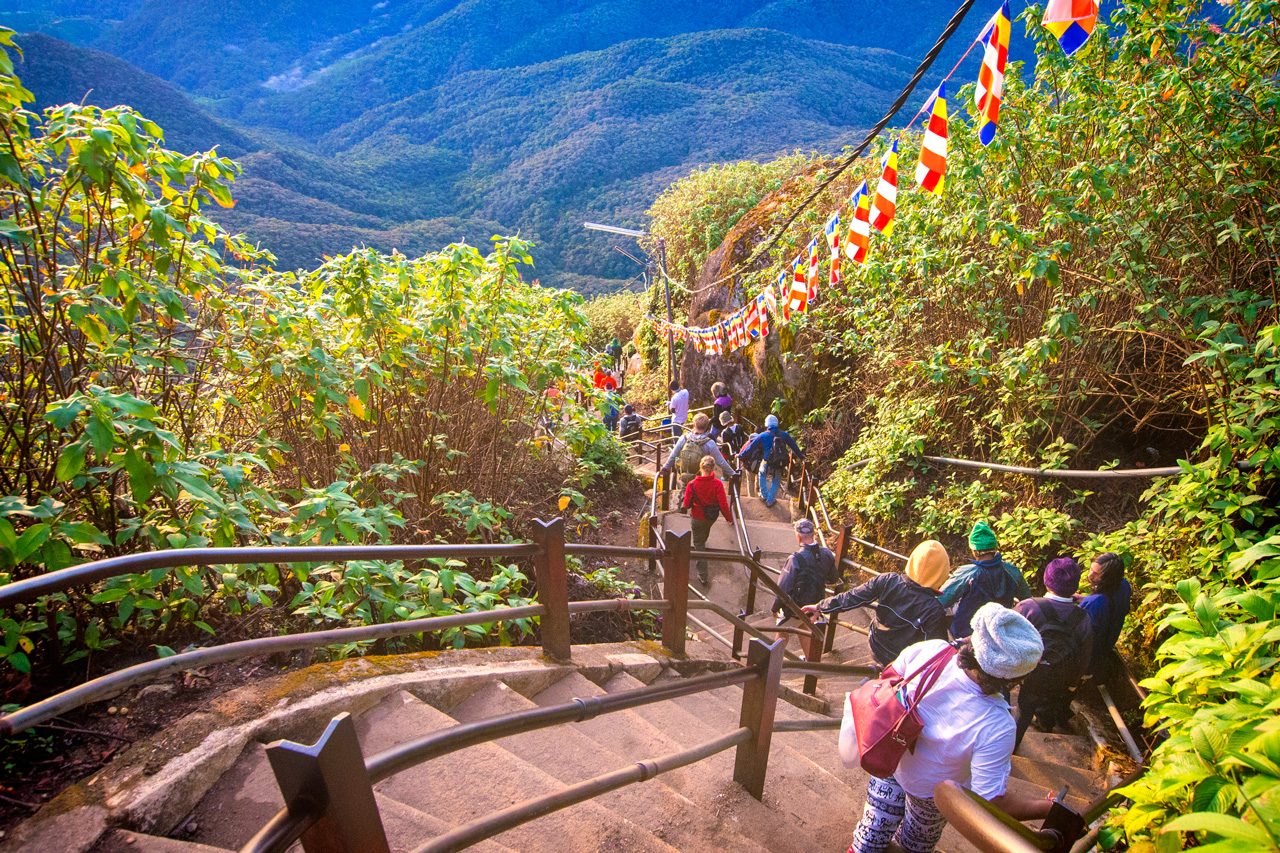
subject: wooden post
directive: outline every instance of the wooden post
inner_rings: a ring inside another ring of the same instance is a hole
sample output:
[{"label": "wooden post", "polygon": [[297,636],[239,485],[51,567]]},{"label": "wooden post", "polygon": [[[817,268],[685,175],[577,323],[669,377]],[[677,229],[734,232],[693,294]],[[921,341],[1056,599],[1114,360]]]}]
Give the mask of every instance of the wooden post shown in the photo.
[{"label": "wooden post", "polygon": [[[647,528],[648,532],[648,536],[647,547],[653,549],[659,548],[659,539],[656,527],[656,519],[650,518]],[[649,574],[654,574],[657,570],[657,559],[650,557],[648,564],[648,570]]]},{"label": "wooden post", "polygon": [[661,477],[663,488],[661,495],[661,509],[667,512],[670,508],[670,482],[675,472],[672,471],[661,472]]},{"label": "wooden post", "polygon": [[663,598],[671,604],[671,608],[663,615],[662,640],[663,646],[673,654],[683,656],[685,651],[691,542],[691,532],[678,533],[669,530],[664,532],[664,555],[662,560],[664,569]]},{"label": "wooden post", "polygon": [[743,786],[749,794],[758,800],[762,799],[771,742],[784,650],[783,639],[776,639],[771,646],[754,637],[749,644],[747,665],[759,669],[763,677],[744,684],[739,727],[751,728],[753,737],[737,746],[734,774],[734,780]]},{"label": "wooden post", "polygon": [[557,518],[549,522],[533,521],[532,540],[541,550],[534,560],[539,602],[547,608],[540,625],[543,650],[548,657],[558,660],[569,660],[571,656],[570,627],[568,606],[567,573],[565,558],[565,535],[563,518]]},{"label": "wooden post", "polygon": [[741,494],[740,488],[741,484],[741,472],[735,472],[730,479],[730,486],[734,494],[740,496]]},{"label": "wooden post", "polygon": [[799,510],[802,516],[807,515],[808,509],[807,463],[807,460],[801,463],[799,489],[798,490]]},{"label": "wooden post", "polygon": [[389,847],[352,719],[349,713],[343,712],[334,717],[315,745],[307,746],[283,740],[268,745],[265,752],[289,811],[324,810],[321,819],[303,834],[300,840],[305,853],[389,853]]},{"label": "wooden post", "polygon": [[[835,554],[837,563],[837,568],[843,582],[843,576],[844,572],[843,563],[853,542],[852,537],[852,525],[842,525]],[[833,648],[838,626],[838,613],[833,613],[828,616],[828,624],[823,649],[824,654],[830,654]]]}]

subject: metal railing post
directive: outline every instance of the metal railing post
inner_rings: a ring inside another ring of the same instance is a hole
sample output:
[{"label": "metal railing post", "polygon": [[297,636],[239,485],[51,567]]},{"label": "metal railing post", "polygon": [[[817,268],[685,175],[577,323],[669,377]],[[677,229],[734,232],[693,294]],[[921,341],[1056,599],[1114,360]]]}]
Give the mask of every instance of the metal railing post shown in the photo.
[{"label": "metal railing post", "polygon": [[807,461],[803,461],[800,467],[800,478],[798,491],[799,509],[801,516],[806,515],[808,510],[808,489],[807,466]]},{"label": "metal railing post", "polygon": [[671,604],[670,610],[663,615],[662,645],[674,655],[684,655],[685,651],[691,542],[691,532],[677,533],[669,530],[664,532],[664,553],[662,559],[664,573],[663,584],[663,598]]},{"label": "metal railing post", "polygon": [[[815,618],[812,623],[813,630],[823,633],[810,635],[805,651],[805,657],[807,662],[820,662],[822,656],[827,634],[835,633],[828,624],[819,621]],[[804,681],[803,692],[807,695],[816,695],[818,676],[813,674],[807,674]]]},{"label": "metal railing post", "polygon": [[322,815],[300,838],[305,853],[389,853],[389,847],[351,715],[344,711],[334,717],[315,745],[307,746],[283,740],[268,745],[266,753],[287,807],[292,812],[313,812]]},{"label": "metal railing post", "polygon": [[[660,548],[659,538],[656,526],[656,518],[651,517],[647,526],[648,536],[647,547],[655,549]],[[654,574],[657,570],[657,559],[651,556],[648,562],[648,570],[649,574]]]},{"label": "metal railing post", "polygon": [[661,497],[661,506],[663,511],[669,511],[670,507],[670,483],[675,471],[660,472],[661,480],[663,485]]},{"label": "metal railing post", "polygon": [[[836,563],[838,571],[843,575],[843,562],[847,555],[850,547],[853,543],[852,536],[852,525],[844,524],[841,528],[837,544],[836,555]],[[839,622],[838,613],[833,613],[828,615],[828,625],[826,629],[823,647],[823,653],[828,655],[832,652]]]},{"label": "metal railing post", "polygon": [[[730,654],[735,661],[741,659],[741,651],[744,634],[743,628],[739,625],[734,625],[733,646]],[[744,608],[738,612],[738,616],[743,622],[747,621],[748,614]]]},{"label": "metal railing post", "polygon": [[565,531],[563,518],[556,518],[549,522],[533,521],[532,538],[541,551],[534,559],[539,603],[546,607],[546,612],[540,623],[540,633],[544,652],[548,657],[559,660],[569,660],[571,656],[570,627],[568,605],[567,574],[565,555]]},{"label": "metal railing post", "polygon": [[737,747],[734,778],[754,798],[761,801],[766,774],[784,654],[784,641],[778,638],[770,646],[754,638],[749,645],[747,666],[756,667],[763,676],[745,684],[739,726],[751,729],[752,737]]}]

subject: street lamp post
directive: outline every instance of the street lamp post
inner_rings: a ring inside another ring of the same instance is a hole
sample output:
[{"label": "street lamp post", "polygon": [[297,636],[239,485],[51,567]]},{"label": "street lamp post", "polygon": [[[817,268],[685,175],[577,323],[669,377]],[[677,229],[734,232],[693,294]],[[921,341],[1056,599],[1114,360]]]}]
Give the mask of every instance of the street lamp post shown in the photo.
[{"label": "street lamp post", "polygon": [[[668,324],[667,332],[668,354],[668,387],[674,378],[674,352],[673,333],[671,327],[673,323],[670,288],[665,266],[665,242],[659,237],[658,242],[658,271],[661,276],[664,289],[665,305]],[[592,222],[584,222],[584,227],[588,229],[635,237],[649,236],[647,232]],[[647,257],[644,272],[646,291],[649,286],[649,271],[654,265],[653,260]]]}]

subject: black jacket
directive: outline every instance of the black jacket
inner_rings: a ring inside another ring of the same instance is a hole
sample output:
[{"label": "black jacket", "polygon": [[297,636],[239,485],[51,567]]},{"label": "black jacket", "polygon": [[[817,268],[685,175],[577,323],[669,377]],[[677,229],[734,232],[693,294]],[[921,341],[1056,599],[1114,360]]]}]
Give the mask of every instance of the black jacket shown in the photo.
[{"label": "black jacket", "polygon": [[[779,582],[780,588],[800,606],[815,604],[823,598],[826,584],[835,584],[840,577],[834,554],[829,550],[815,544],[803,546],[789,557]],[[780,598],[775,598],[771,610],[776,613],[784,607]],[[795,614],[783,613],[789,617]]]},{"label": "black jacket", "polygon": [[819,611],[825,614],[853,609],[875,603],[875,619],[870,635],[870,645],[877,662],[887,666],[908,646],[927,639],[948,639],[948,618],[934,591],[900,574],[883,573],[857,588],[823,600],[819,605]]}]

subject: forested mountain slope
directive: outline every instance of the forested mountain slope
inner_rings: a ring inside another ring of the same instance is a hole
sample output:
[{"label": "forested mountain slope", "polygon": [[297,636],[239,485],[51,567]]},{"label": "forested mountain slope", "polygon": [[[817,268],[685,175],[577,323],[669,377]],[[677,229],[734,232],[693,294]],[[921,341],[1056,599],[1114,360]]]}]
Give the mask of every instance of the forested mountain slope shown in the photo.
[{"label": "forested mountain slope", "polygon": [[[536,242],[543,280],[593,290],[616,288],[638,271],[608,240],[581,230],[584,218],[638,226],[652,197],[691,166],[803,149],[837,151],[878,118],[954,10],[949,3],[911,4],[909,24],[899,4],[877,3],[853,11],[832,2],[515,3],[505,0],[386,2],[356,7],[349,3],[75,2],[20,0],[0,21],[103,49],[186,90],[205,111],[242,129],[244,151],[232,151],[245,166],[238,207],[222,219],[275,251],[284,267],[300,267],[359,243],[415,254],[451,239],[484,240],[492,233],[517,231]],[[27,36],[32,66],[23,76],[43,105],[80,96],[92,82],[100,98],[135,99],[132,84],[113,85],[105,74],[67,73],[68,64],[41,61],[42,54],[69,55],[70,48]],[[983,23],[975,12],[937,65],[953,62]]]}]

